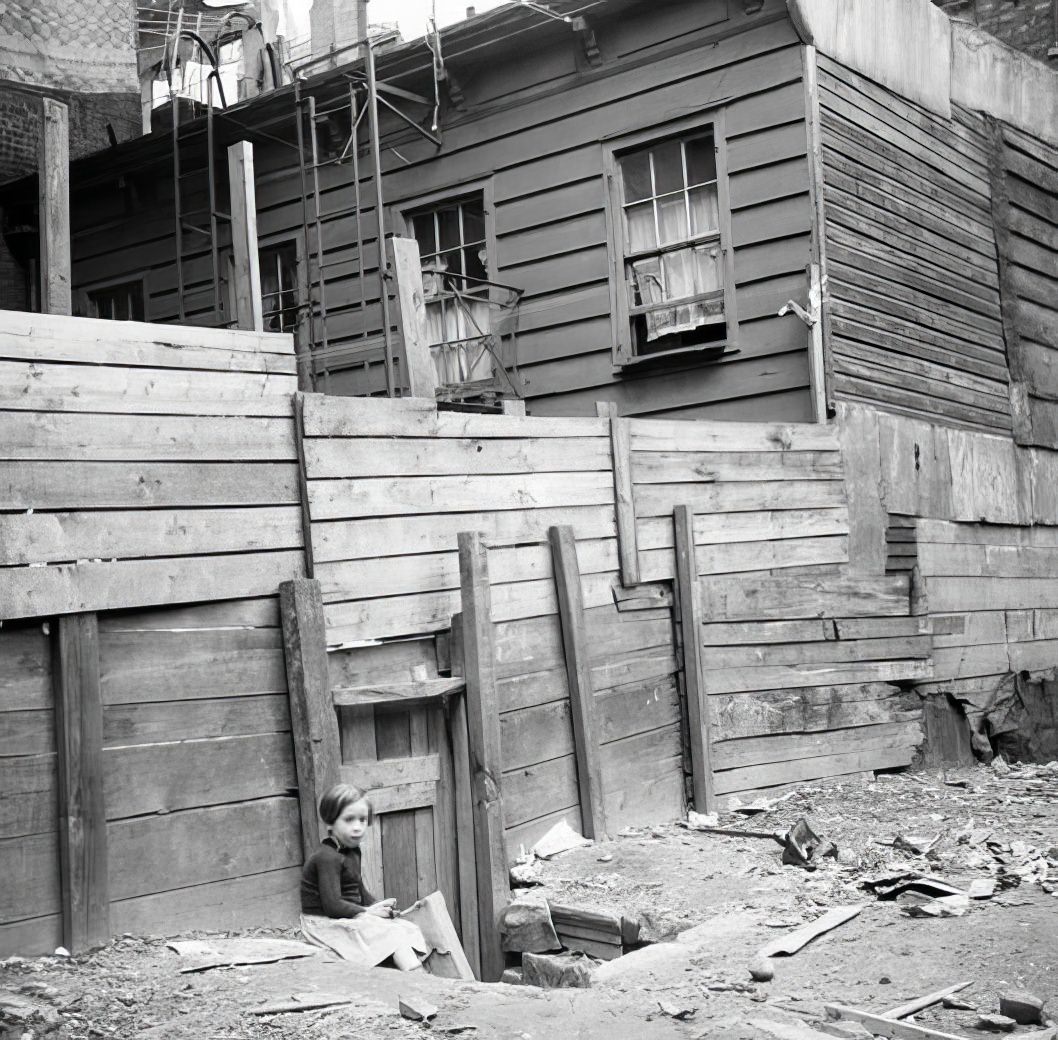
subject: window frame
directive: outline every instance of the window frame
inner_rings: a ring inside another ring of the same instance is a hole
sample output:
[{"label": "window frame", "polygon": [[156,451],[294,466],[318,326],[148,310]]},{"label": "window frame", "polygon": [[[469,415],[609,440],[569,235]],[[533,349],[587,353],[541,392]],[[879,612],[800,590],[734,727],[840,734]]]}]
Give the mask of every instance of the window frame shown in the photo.
[{"label": "window frame", "polygon": [[[482,197],[485,228],[486,276],[489,281],[498,281],[497,270],[494,187],[493,178],[489,178],[454,185],[424,194],[410,197],[390,206],[391,227],[399,236],[415,240],[411,219],[421,211],[439,207],[446,203],[454,203],[479,193]],[[489,288],[488,299],[492,299],[493,291]]]},{"label": "window frame", "polygon": [[[616,137],[603,143],[603,167],[607,199],[606,214],[613,363],[616,368],[644,365],[674,357],[688,357],[707,352],[728,351],[736,345],[738,336],[733,251],[731,244],[731,218],[724,109],[714,109],[691,117]],[[724,279],[723,310],[727,330],[725,338],[705,343],[686,345],[644,354],[636,353],[632,339],[630,305],[625,277],[625,264],[632,251],[628,246],[624,215],[625,204],[621,160],[628,153],[670,140],[686,138],[706,129],[712,129],[715,152],[719,242]]]},{"label": "window frame", "polygon": [[[145,284],[145,278],[141,276],[137,278],[114,278],[83,287],[80,291],[84,293],[85,308],[88,312],[87,316],[99,320],[110,320],[119,321],[126,320],[144,323],[148,322],[147,313],[147,303],[148,299]],[[97,294],[112,292],[118,289],[138,287],[140,300],[140,308],[143,316],[139,318],[131,317],[127,319],[113,318],[91,313],[97,309],[93,296]]]},{"label": "window frame", "polygon": [[[269,313],[265,309],[265,294],[263,286],[263,272],[262,255],[269,251],[279,251],[288,247],[293,247],[293,267],[294,278],[292,290],[280,290],[279,295],[286,291],[292,291],[294,295],[294,309],[295,317],[293,326],[289,329],[280,329],[279,333],[291,335],[296,334],[303,322],[302,299],[303,278],[302,273],[302,249],[300,236],[293,236],[258,244],[258,264],[262,277],[261,298],[262,324],[266,321]],[[280,307],[278,313],[282,313],[284,308]],[[234,316],[234,301],[231,312]]]}]

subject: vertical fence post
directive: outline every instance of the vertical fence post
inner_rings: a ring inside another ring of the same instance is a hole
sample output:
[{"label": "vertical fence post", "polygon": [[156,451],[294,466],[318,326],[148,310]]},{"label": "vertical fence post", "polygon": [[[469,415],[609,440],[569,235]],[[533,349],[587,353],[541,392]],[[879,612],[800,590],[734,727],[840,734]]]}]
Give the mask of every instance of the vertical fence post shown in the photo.
[{"label": "vertical fence post", "polygon": [[318,798],[339,779],[340,740],[336,714],[329,682],[322,594],[319,581],[314,579],[296,579],[280,583],[280,607],[300,807],[302,843],[306,857],[316,850],[323,835],[317,812]]},{"label": "vertical fence post", "polygon": [[626,586],[634,586],[641,581],[639,563],[631,459],[630,429],[629,420],[618,415],[616,403],[608,402],[596,402],[597,415],[609,418],[615,497],[621,581]]},{"label": "vertical fence post", "polygon": [[606,836],[605,810],[603,800],[600,758],[595,713],[595,699],[590,666],[589,652],[575,539],[572,527],[565,525],[551,527],[548,534],[553,557],[555,580],[568,682],[583,833],[587,837],[600,840]]},{"label": "vertical fence post", "polygon": [[481,974],[483,981],[497,981],[503,970],[504,960],[497,916],[509,899],[509,880],[505,846],[501,783],[500,729],[496,688],[494,641],[486,549],[480,534],[463,532],[458,535],[462,598],[463,657],[465,670],[468,746],[474,807],[474,827],[479,915]]},{"label": "vertical fence post", "polygon": [[41,312],[70,315],[72,311],[69,176],[68,111],[66,105],[49,98],[43,98],[43,127],[38,149],[40,264]]},{"label": "vertical fence post", "polygon": [[687,505],[678,505],[674,511],[676,600],[679,610],[683,652],[683,666],[692,770],[692,790],[697,811],[710,813],[717,809],[710,755],[710,726],[708,701],[705,689],[702,662],[702,623],[699,600],[692,511]]},{"label": "vertical fence post", "polygon": [[414,239],[394,238],[391,242],[399,305],[399,316],[403,347],[402,364],[412,397],[436,398],[437,376],[429,345],[422,274],[418,244]]},{"label": "vertical fence post", "polygon": [[98,623],[95,613],[61,616],[57,623],[53,669],[59,798],[60,860],[64,945],[73,954],[104,944],[110,940],[107,837],[102,755],[102,707],[100,689]]},{"label": "vertical fence post", "polygon": [[[233,274],[237,328],[263,332],[263,310],[260,269],[259,265],[253,145],[247,141],[239,141],[227,148],[229,173]],[[282,307],[281,299],[276,305]]]},{"label": "vertical fence post", "polygon": [[[446,704],[452,752],[457,845],[460,931],[462,944],[476,976],[481,979],[480,926],[477,899],[478,880],[474,836],[475,832],[466,698],[460,694],[449,699]],[[451,670],[453,675],[464,676],[462,613],[452,617],[451,642]]]}]

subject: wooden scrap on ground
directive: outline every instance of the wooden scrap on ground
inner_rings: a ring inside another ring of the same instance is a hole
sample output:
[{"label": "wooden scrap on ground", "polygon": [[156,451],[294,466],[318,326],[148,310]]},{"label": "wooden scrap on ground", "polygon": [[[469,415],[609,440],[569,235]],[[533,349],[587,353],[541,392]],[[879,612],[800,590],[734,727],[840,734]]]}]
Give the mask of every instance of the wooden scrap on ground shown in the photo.
[{"label": "wooden scrap on ground", "polygon": [[758,956],[763,957],[794,954],[815,938],[845,923],[860,914],[864,907],[862,904],[835,908],[828,911],[820,917],[785,936],[768,943],[759,951]]},{"label": "wooden scrap on ground", "polygon": [[853,1008],[835,1005],[825,1005],[824,1010],[828,1017],[834,1019],[861,1023],[877,1036],[883,1036],[900,1040],[967,1040],[967,1038],[899,1020]]},{"label": "wooden scrap on ground", "polygon": [[901,1019],[941,1002],[946,998],[971,986],[972,982],[967,981],[956,984],[934,992],[897,1006],[884,1013],[882,1017],[893,1019]]},{"label": "wooden scrap on ground", "polygon": [[167,945],[183,958],[189,959],[192,963],[179,969],[181,974],[208,970],[217,967],[274,963],[282,960],[302,958],[316,955],[321,951],[318,947],[292,940],[257,938],[219,938],[210,940],[193,940],[171,941]]},{"label": "wooden scrap on ground", "polygon": [[475,977],[450,916],[443,895],[439,892],[435,892],[419,900],[399,916],[417,925],[433,951],[427,960],[426,967],[431,974],[442,977],[474,980]]},{"label": "wooden scrap on ground", "polygon": [[439,1009],[423,999],[414,997],[398,997],[398,1006],[401,1016],[413,1021],[427,1022],[437,1015]]},{"label": "wooden scrap on ground", "polygon": [[325,1008],[351,1004],[360,998],[356,995],[342,995],[318,992],[293,993],[289,999],[278,1001],[248,1010],[251,1015],[260,1016],[316,1010]]}]

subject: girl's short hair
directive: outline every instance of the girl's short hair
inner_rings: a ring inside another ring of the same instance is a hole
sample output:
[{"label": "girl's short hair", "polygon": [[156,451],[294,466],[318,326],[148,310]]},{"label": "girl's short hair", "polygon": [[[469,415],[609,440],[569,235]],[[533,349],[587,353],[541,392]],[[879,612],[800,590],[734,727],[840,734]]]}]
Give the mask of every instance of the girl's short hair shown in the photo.
[{"label": "girl's short hair", "polygon": [[324,823],[329,826],[335,822],[348,805],[361,801],[366,801],[368,808],[368,824],[374,823],[374,809],[365,791],[355,785],[340,783],[332,786],[322,797],[319,804],[319,814]]}]

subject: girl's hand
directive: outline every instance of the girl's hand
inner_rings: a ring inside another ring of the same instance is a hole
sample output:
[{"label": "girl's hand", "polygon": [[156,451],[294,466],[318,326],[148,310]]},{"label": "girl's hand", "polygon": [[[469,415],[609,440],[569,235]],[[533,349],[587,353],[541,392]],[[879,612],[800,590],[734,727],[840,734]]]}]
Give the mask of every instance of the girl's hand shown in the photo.
[{"label": "girl's hand", "polygon": [[365,909],[365,913],[382,918],[387,919],[393,917],[393,911],[392,906],[386,905],[382,903],[378,903],[370,906]]}]

